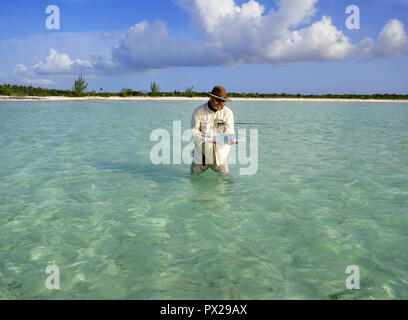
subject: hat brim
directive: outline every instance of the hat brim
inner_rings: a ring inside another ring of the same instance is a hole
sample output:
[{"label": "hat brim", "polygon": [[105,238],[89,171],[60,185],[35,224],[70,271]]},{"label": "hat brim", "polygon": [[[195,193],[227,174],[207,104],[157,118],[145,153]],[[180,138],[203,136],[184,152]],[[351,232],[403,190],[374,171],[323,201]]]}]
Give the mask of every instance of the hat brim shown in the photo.
[{"label": "hat brim", "polygon": [[221,100],[225,102],[231,102],[232,100],[228,98],[224,98],[213,94],[212,93],[208,93],[207,92],[208,96],[212,96],[213,97]]}]

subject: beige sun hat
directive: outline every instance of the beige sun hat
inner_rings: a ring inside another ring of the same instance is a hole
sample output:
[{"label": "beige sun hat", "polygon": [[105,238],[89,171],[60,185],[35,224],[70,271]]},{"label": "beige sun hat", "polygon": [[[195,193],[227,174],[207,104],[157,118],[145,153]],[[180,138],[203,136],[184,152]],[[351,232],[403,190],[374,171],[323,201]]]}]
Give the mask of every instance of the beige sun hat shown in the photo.
[{"label": "beige sun hat", "polygon": [[214,87],[211,93],[208,93],[208,95],[221,100],[226,101],[233,101],[227,97],[226,89],[223,86],[219,85],[218,85]]}]

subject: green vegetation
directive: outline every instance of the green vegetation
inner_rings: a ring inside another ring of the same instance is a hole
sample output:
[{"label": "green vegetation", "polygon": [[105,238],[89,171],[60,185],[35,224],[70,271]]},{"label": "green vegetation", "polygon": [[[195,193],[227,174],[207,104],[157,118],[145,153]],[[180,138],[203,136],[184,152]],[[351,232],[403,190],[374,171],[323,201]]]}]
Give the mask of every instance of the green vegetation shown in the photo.
[{"label": "green vegetation", "polygon": [[27,96],[74,96],[73,91],[69,90],[46,89],[39,87],[36,88],[31,86],[21,86],[6,84],[0,86],[0,95],[14,96],[18,97]]},{"label": "green vegetation", "polygon": [[[75,82],[72,90],[45,89],[40,87],[22,86],[7,84],[0,85],[0,96],[11,96],[15,97],[34,96],[64,96],[68,97],[85,96],[91,96],[108,97],[113,96],[128,97],[137,96],[141,97],[145,96],[164,97],[207,97],[207,92],[197,92],[193,91],[193,86],[186,88],[184,92],[175,90],[171,92],[161,92],[159,86],[156,82],[152,82],[150,88],[151,92],[141,91],[135,91],[132,89],[124,88],[118,93],[103,92],[101,87],[100,92],[92,91],[85,92],[87,84],[81,75]],[[364,94],[360,95],[354,94],[343,94],[307,95],[282,93],[278,94],[252,93],[228,93],[228,96],[234,98],[291,98],[332,99],[372,99],[395,100],[408,100],[408,94]]]},{"label": "green vegetation", "polygon": [[193,91],[193,86],[191,87],[186,88],[184,95],[187,97],[193,97],[194,92]]},{"label": "green vegetation", "polygon": [[[88,85],[82,75],[80,75],[74,83],[72,90],[76,96],[82,96],[85,92],[86,89]],[[94,90],[93,93],[95,93]]]},{"label": "green vegetation", "polygon": [[132,96],[132,91],[133,93],[132,89],[123,88],[120,93],[119,95],[123,97]]},{"label": "green vegetation", "polygon": [[150,95],[153,96],[158,96],[160,93],[160,89],[159,85],[155,82],[152,82],[150,86],[151,90]]}]

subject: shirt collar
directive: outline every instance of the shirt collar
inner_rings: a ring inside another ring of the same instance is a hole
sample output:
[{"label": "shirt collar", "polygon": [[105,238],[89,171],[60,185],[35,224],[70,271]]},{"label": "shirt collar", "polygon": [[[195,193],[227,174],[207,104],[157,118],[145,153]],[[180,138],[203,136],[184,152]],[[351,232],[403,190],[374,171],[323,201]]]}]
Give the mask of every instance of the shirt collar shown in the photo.
[{"label": "shirt collar", "polygon": [[210,99],[207,104],[207,109],[213,112],[215,112],[220,111],[218,110],[214,107],[212,105],[210,101]]}]

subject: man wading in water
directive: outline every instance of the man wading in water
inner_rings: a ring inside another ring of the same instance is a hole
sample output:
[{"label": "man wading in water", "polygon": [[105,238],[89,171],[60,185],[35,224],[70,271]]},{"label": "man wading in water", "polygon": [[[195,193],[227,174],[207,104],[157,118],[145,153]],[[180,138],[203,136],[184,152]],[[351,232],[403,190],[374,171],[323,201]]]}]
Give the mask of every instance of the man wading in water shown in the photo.
[{"label": "man wading in water", "polygon": [[234,129],[234,124],[233,113],[229,108],[225,106],[225,101],[232,101],[226,97],[226,89],[221,86],[215,86],[209,95],[210,100],[196,109],[192,117],[192,132],[195,142],[193,162],[191,166],[191,175],[197,175],[205,171],[209,168],[224,175],[229,172],[228,163],[228,155],[231,146],[227,144],[218,144],[214,141],[210,142],[203,142],[204,137],[213,137],[224,134],[235,134]]}]

